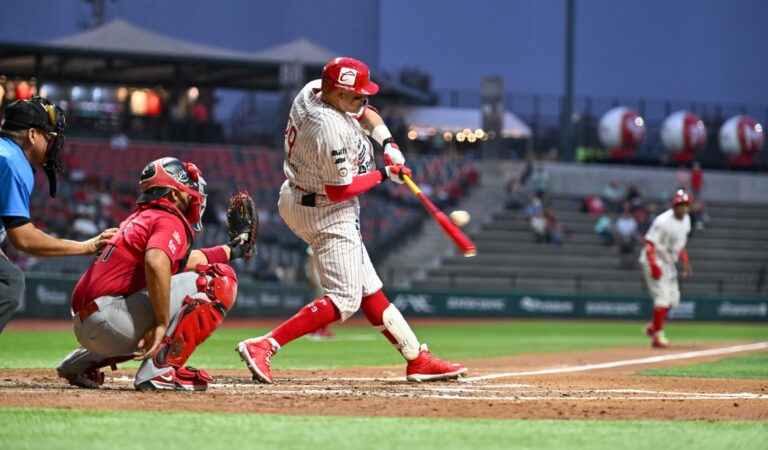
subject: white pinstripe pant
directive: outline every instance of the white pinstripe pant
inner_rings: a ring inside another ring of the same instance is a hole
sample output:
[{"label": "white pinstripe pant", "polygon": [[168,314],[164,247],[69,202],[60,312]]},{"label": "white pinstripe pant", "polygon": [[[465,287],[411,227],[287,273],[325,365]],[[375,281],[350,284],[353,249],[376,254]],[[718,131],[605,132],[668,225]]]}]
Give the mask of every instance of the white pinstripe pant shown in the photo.
[{"label": "white pinstripe pant", "polygon": [[303,191],[290,187],[287,180],[281,187],[278,205],[280,215],[291,230],[311,247],[316,259],[316,264],[325,295],[329,297],[339,310],[343,321],[350,317],[360,308],[362,297],[370,295],[381,289],[383,285],[374,268],[362,240],[359,228],[359,202],[356,198],[333,204],[325,196],[317,195],[315,207],[302,206],[299,202]]}]

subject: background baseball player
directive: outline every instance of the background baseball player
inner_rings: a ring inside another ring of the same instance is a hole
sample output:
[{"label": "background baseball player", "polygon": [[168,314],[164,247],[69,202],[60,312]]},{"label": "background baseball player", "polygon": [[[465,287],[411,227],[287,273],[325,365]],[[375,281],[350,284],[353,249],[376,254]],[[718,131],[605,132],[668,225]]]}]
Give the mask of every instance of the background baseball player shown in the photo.
[{"label": "background baseball player", "polygon": [[[323,68],[322,79],[308,83],[294,99],[285,133],[284,147],[285,151],[284,171],[287,178],[281,188],[278,204],[280,215],[295,234],[311,246],[325,294],[304,307],[294,316],[264,336],[245,340],[238,344],[237,350],[257,380],[266,383],[273,383],[270,367],[271,357],[289,342],[337,320],[346,320],[360,308],[368,320],[384,334],[408,361],[406,372],[408,381],[420,381],[456,378],[468,370],[461,364],[450,364],[432,356],[425,345],[421,345],[397,308],[389,302],[382,290],[382,283],[373,267],[360,233],[359,202],[356,197],[388,179],[402,184],[402,175],[410,175],[411,171],[405,166],[402,154],[392,140],[391,134],[376,111],[366,106],[368,96],[378,93],[378,86],[370,81],[368,68],[360,61],[350,58],[335,58]],[[385,167],[376,171],[372,146],[367,134],[384,147]]]},{"label": "background baseball player", "polygon": [[672,201],[673,207],[656,217],[645,236],[645,244],[639,259],[648,290],[653,300],[653,315],[652,320],[645,329],[645,333],[652,338],[652,346],[660,348],[669,347],[669,342],[664,333],[664,323],[668,312],[679,304],[680,298],[676,264],[678,260],[682,262],[685,277],[693,274],[686,249],[687,237],[691,230],[691,222],[688,214],[692,199],[690,194],[684,190],[680,189],[675,192]]},{"label": "background baseball player", "polygon": [[237,278],[232,268],[224,263],[232,259],[252,255],[257,223],[253,202],[247,194],[238,194],[231,203],[228,218],[232,240],[229,244],[191,251],[195,231],[202,230],[201,219],[206,205],[205,182],[200,171],[194,164],[182,162],[174,158],[164,158],[148,163],[141,175],[141,192],[134,212],[120,224],[118,231],[80,279],[71,295],[74,330],[81,347],[69,354],[58,367],[58,374],[74,385],[85,388],[98,388],[105,380],[100,368],[133,358],[143,360],[134,380],[137,390],[205,390],[212,379],[205,371],[183,366],[190,355],[220,324],[235,302],[237,291]]},{"label": "background baseball player", "polygon": [[[33,97],[32,99],[15,101],[6,106],[0,129],[0,219],[0,245],[6,236],[15,249],[37,256],[86,255],[96,253],[114,234],[117,229],[111,228],[84,242],[56,238],[43,232],[31,222],[30,199],[34,185],[33,165],[41,164],[48,177],[51,197],[56,197],[57,183],[56,172],[61,170],[59,153],[63,143],[66,120],[63,111],[56,105],[41,97]],[[0,249],[0,333],[16,310],[22,297],[25,283],[23,274]]]}]

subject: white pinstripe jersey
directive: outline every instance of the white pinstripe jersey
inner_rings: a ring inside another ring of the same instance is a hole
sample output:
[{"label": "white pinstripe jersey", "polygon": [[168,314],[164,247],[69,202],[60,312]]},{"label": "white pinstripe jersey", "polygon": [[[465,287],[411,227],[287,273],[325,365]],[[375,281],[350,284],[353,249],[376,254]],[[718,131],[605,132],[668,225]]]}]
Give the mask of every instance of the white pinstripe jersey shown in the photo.
[{"label": "white pinstripe jersey", "polygon": [[285,133],[284,147],[285,153],[284,172],[288,180],[308,192],[324,194],[324,185],[346,185],[351,183],[354,176],[375,170],[372,145],[355,119],[325,103],[317,97],[321,86],[321,80],[315,80],[310,82],[299,92],[292,105]]},{"label": "white pinstripe jersey", "polygon": [[[657,258],[672,265],[678,261],[679,253],[686,247],[688,234],[690,233],[691,227],[690,217],[686,214],[681,220],[676,218],[674,214],[674,210],[671,208],[666,211],[655,218],[644,238],[653,243],[656,249]],[[646,255],[643,251],[641,256]]]}]

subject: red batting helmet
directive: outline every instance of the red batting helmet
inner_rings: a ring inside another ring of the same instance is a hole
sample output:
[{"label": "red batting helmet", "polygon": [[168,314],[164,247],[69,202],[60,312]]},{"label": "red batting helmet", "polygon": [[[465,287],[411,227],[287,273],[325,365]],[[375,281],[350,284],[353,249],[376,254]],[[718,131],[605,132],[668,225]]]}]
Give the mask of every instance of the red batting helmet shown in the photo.
[{"label": "red batting helmet", "polygon": [[367,96],[376,94],[379,90],[379,86],[370,80],[370,73],[368,67],[362,62],[352,58],[341,57],[330,60],[325,66],[322,75],[323,89],[336,88],[354,92]]},{"label": "red batting helmet", "polygon": [[682,203],[689,205],[691,204],[692,197],[690,193],[683,189],[678,189],[675,193],[672,199],[672,204],[675,205]]},{"label": "red batting helmet", "polygon": [[138,199],[138,203],[144,203],[164,197],[173,189],[185,192],[192,197],[188,208],[185,214],[187,219],[195,231],[202,231],[201,219],[206,206],[206,195],[204,189],[206,183],[200,170],[192,163],[182,162],[175,158],[165,157],[151,162],[143,169],[140,180],[140,187],[141,193]]}]

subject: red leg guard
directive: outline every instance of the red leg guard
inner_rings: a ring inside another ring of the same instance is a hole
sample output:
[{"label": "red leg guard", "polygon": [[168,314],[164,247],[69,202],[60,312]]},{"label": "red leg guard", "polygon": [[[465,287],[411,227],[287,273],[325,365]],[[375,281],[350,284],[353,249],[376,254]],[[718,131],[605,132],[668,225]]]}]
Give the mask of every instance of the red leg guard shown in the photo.
[{"label": "red leg guard", "polygon": [[654,331],[658,332],[663,330],[664,324],[669,308],[665,307],[655,307],[653,310],[653,323]]},{"label": "red leg guard", "polygon": [[327,297],[321,297],[308,304],[304,307],[296,314],[273,330],[270,335],[281,347],[289,342],[316,330],[340,319],[341,317],[340,313],[331,300]]},{"label": "red leg guard", "polygon": [[198,291],[207,295],[208,299],[200,298],[186,297],[174,329],[165,338],[163,343],[153,357],[155,364],[159,367],[173,366],[182,367],[197,347],[208,338],[223,321],[227,313],[235,303],[237,292],[237,280],[233,270],[228,266],[220,263],[212,265],[200,265],[195,269],[201,275],[197,280]]},{"label": "red leg guard", "polygon": [[383,313],[391,303],[384,294],[381,289],[373,294],[362,298],[361,309],[369,322],[375,327],[379,328],[382,333],[393,345],[397,346],[398,342],[390,332],[383,328]]}]

